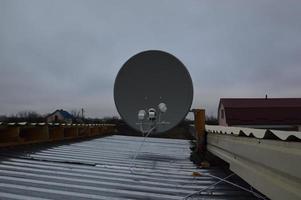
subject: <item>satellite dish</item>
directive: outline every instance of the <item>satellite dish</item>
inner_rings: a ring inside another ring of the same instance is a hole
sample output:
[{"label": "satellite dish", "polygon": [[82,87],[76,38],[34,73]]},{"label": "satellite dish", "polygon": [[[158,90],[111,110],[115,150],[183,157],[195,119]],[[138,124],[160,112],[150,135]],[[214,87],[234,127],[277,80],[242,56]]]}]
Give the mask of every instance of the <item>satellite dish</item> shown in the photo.
[{"label": "satellite dish", "polygon": [[130,58],[121,68],[116,77],[114,87],[114,99],[117,110],[124,121],[133,128],[139,131],[150,130],[151,128],[153,133],[161,133],[170,130],[182,121],[190,110],[193,98],[193,87],[191,78],[189,72],[181,61],[171,54],[157,50],[149,50],[137,54]]}]

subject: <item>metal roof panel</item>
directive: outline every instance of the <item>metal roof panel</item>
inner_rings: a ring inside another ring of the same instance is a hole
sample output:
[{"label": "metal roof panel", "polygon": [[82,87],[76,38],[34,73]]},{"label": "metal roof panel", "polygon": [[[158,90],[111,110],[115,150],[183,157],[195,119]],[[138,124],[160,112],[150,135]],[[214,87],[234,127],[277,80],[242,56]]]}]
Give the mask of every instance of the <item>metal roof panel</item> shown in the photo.
[{"label": "metal roof panel", "polygon": [[226,134],[240,136],[245,136],[252,137],[260,139],[272,139],[287,140],[291,140],[300,141],[301,139],[301,132],[295,131],[285,131],[275,130],[259,129],[240,127],[234,127],[228,126],[230,127],[224,126],[210,125],[206,125],[205,127],[207,132]]},{"label": "metal roof panel", "polygon": [[[209,169],[199,169],[189,160],[190,154],[190,142],[187,140],[148,138],[134,162],[135,166],[130,170],[132,160],[143,138],[139,137],[121,136],[116,135],[108,137],[85,140],[77,142],[67,142],[52,144],[43,144],[15,149],[2,149],[0,153],[1,157],[0,164],[0,198],[15,199],[134,199],[182,199],[187,195],[206,187],[218,181],[212,176],[226,177],[226,173],[216,166]],[[202,194],[207,199],[256,199],[251,194],[224,183],[222,183]],[[196,170],[201,174],[197,177],[192,175]]]}]

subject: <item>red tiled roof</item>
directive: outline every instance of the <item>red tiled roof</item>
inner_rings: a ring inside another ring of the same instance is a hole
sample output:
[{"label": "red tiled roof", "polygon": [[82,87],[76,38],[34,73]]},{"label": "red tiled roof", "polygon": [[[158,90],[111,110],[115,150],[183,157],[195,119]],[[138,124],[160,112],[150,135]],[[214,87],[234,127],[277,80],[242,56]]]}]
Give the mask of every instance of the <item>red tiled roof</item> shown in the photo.
[{"label": "red tiled roof", "polygon": [[292,125],[301,124],[301,98],[259,98],[250,99],[252,98],[245,99],[239,98],[224,98],[220,100],[220,105],[223,104],[225,111],[227,123],[229,125]]}]

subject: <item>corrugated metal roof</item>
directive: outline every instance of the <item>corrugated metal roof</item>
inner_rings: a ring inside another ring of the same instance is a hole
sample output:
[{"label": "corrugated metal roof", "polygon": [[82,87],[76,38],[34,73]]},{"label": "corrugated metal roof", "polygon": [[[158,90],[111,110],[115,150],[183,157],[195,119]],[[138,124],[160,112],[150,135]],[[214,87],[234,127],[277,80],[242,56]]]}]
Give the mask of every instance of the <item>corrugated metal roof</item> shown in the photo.
[{"label": "corrugated metal roof", "polygon": [[205,128],[207,132],[212,133],[217,133],[233,135],[240,136],[245,136],[252,137],[260,139],[274,139],[290,141],[301,141],[301,132],[293,131],[283,131],[277,130],[257,129],[252,128],[234,127],[219,126],[213,125],[206,125]]},{"label": "corrugated metal roof", "polygon": [[[48,144],[42,144],[38,146],[23,147],[18,149],[11,149],[1,150],[0,175],[0,199],[182,199],[187,195],[202,189],[218,181],[210,175],[226,177],[227,173],[215,167],[208,169],[197,169],[201,176],[192,176],[192,172],[196,171],[194,164],[189,160],[190,152],[188,140],[182,140],[151,138],[145,143],[137,157],[134,172],[130,171],[129,167],[133,157],[143,138],[138,137],[110,136],[111,137],[100,138],[72,143]],[[206,199],[257,199],[251,194],[225,183],[221,183],[201,195]]]}]

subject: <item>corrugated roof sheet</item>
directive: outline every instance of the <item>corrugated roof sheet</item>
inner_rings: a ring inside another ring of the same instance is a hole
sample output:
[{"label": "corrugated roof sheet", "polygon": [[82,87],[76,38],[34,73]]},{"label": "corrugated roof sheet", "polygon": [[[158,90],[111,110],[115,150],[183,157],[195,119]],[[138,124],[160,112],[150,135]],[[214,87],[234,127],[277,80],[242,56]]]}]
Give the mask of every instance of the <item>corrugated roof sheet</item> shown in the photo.
[{"label": "corrugated roof sheet", "polygon": [[276,130],[256,129],[252,128],[232,127],[221,126],[211,125],[206,125],[205,127],[207,132],[212,133],[217,133],[233,135],[240,136],[245,136],[252,137],[260,139],[275,139],[289,141],[301,141],[301,132],[293,131],[284,131]]},{"label": "corrugated roof sheet", "polygon": [[[196,177],[191,175],[196,169],[194,164],[189,160],[190,152],[189,148],[190,144],[188,140],[161,139],[157,138],[149,138],[138,155],[135,162],[136,166],[133,173],[129,169],[130,164],[134,155],[143,138],[137,137],[115,136],[100,138],[72,143],[49,144],[11,149],[1,150],[0,175],[0,199],[181,199],[185,196],[208,186],[218,181],[210,175],[222,177],[226,177],[226,173],[219,168],[213,167],[209,169],[197,169],[202,175]],[[225,183],[219,184],[202,195],[205,199],[257,199],[248,193]]]}]

